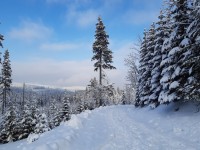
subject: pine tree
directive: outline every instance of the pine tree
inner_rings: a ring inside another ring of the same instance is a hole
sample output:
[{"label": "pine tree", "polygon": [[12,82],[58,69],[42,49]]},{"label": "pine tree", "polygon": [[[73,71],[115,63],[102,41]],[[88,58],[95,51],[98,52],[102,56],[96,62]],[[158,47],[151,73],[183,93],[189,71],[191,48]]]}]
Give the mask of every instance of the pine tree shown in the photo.
[{"label": "pine tree", "polygon": [[189,24],[189,15],[188,17],[189,11],[188,4],[187,0],[181,0],[177,1],[173,1],[174,5],[174,9],[172,12],[173,19],[174,23],[172,27],[173,27],[173,31],[170,36],[169,40],[170,46],[170,50],[168,54],[168,65],[167,69],[168,75],[166,84],[168,85],[167,94],[167,95],[163,100],[164,103],[168,103],[172,101],[176,101],[180,100],[184,98],[183,91],[183,86],[186,80],[187,80],[188,74],[186,68],[182,65],[184,62],[185,55],[187,52],[187,48],[185,48],[185,43],[188,43],[188,39],[186,36],[186,30]]},{"label": "pine tree", "polygon": [[168,56],[168,54],[171,48],[171,46],[170,37],[169,39],[171,32],[172,34],[172,18],[171,13],[173,6],[173,1],[165,1],[166,7],[163,12],[165,12],[164,15],[163,22],[163,26],[164,34],[162,38],[163,40],[163,44],[161,50],[162,60],[160,64],[161,74],[160,84],[161,86],[161,91],[160,91],[158,99],[159,103],[168,103],[167,97],[169,92],[169,83],[170,78],[169,69],[169,60],[171,60],[171,56]]},{"label": "pine tree", "polygon": [[84,103],[81,101],[80,100],[78,107],[76,111],[79,113],[83,112],[85,110]]},{"label": "pine tree", "polygon": [[63,103],[62,101],[63,105],[63,107],[62,107],[60,112],[60,116],[59,116],[61,121],[68,121],[70,118],[70,107],[69,98],[66,97],[66,95],[63,99]]},{"label": "pine tree", "polygon": [[56,101],[54,98],[50,105],[50,114],[49,118],[50,122],[49,121],[50,125],[50,127],[52,130],[55,126],[55,121],[54,123],[55,120],[54,119],[56,115],[57,110],[58,112],[57,108]]},{"label": "pine tree", "polygon": [[158,98],[161,91],[161,86],[160,82],[161,76],[161,71],[162,71],[160,66],[162,59],[162,46],[164,42],[165,36],[165,27],[166,21],[164,21],[165,15],[164,17],[163,11],[161,11],[159,17],[158,16],[159,20],[157,23],[158,26],[157,27],[155,33],[155,43],[154,52],[152,57],[152,61],[153,65],[151,75],[151,94],[149,98],[150,100],[151,107],[154,108],[158,106],[159,104]]},{"label": "pine tree", "polygon": [[36,123],[35,125],[34,118],[33,118],[30,110],[30,106],[26,104],[24,107],[22,119],[19,124],[21,129],[20,130],[19,139],[27,138],[30,133],[34,132],[33,128],[34,130]]},{"label": "pine tree", "polygon": [[0,34],[0,45],[3,49],[3,45],[2,42],[4,39],[3,35]]},{"label": "pine tree", "polygon": [[[108,41],[109,36],[107,35],[105,31],[105,27],[103,23],[101,18],[99,16],[98,21],[97,25],[96,23],[95,41],[93,44],[93,50],[94,56],[92,57],[92,61],[96,61],[94,65],[95,69],[93,70],[98,71],[99,69],[99,82],[100,86],[102,85],[103,73],[103,69],[116,69],[115,67],[111,65],[113,62],[112,58],[113,60],[112,52],[108,47],[109,42]],[[103,104],[101,97],[100,100],[100,106],[104,105]],[[99,92],[101,93],[101,87]]]},{"label": "pine tree", "polygon": [[148,66],[146,67],[146,71],[144,73],[145,77],[144,75],[146,82],[144,88],[145,92],[144,90],[143,101],[148,104],[152,103],[156,103],[157,99],[156,101],[156,98],[154,94],[154,91],[151,91],[151,88],[156,88],[152,86],[152,81],[154,81],[155,80],[151,78],[155,77],[151,74],[155,72],[152,72],[154,68],[153,68],[155,64],[155,60],[156,58],[154,57],[155,41],[155,24],[153,23],[150,28],[147,35],[148,35],[147,38],[147,50],[148,52],[146,56],[146,60],[144,61],[147,61]]},{"label": "pine tree", "polygon": [[39,134],[43,133],[50,130],[48,121],[47,120],[46,114],[42,113],[43,114],[39,114],[38,118],[38,122],[35,127],[34,133]]},{"label": "pine tree", "polygon": [[142,107],[149,104],[149,100],[151,84],[151,71],[153,66],[153,62],[151,60],[154,52],[155,42],[154,44],[155,36],[155,27],[154,22],[151,26],[151,27],[147,33],[145,30],[143,40],[141,44],[140,53],[140,58],[139,75],[139,86],[137,90],[138,94],[135,105],[137,106],[141,106]]},{"label": "pine tree", "polygon": [[3,93],[3,108],[2,108],[3,110],[2,111],[4,112],[7,106],[7,99],[10,93],[10,90],[12,89],[10,89],[12,81],[11,76],[12,71],[11,68],[9,52],[10,51],[6,50],[4,56],[3,64],[2,73],[2,77]]},{"label": "pine tree", "polygon": [[5,114],[3,121],[2,127],[1,127],[2,129],[0,133],[0,142],[5,143],[17,140],[14,138],[16,137],[15,134],[15,130],[17,126],[16,119],[16,114],[15,109],[12,103],[11,104],[10,102],[9,107]]},{"label": "pine tree", "polygon": [[53,120],[55,126],[59,126],[61,122],[66,121],[68,121],[69,120],[71,116],[69,115],[71,114],[70,111],[70,107],[69,98],[65,95],[62,101],[62,105],[61,109],[55,116]]},{"label": "pine tree", "polygon": [[200,78],[200,71],[199,73],[200,67],[200,55],[199,51],[200,47],[200,2],[197,0],[194,1],[193,10],[190,16],[191,16],[192,21],[189,26],[187,30],[187,36],[189,37],[190,43],[187,44],[187,48],[189,49],[190,55],[185,55],[187,56],[185,60],[186,60],[183,64],[187,69],[189,73],[189,77],[188,77],[187,81],[184,86],[184,93],[185,99],[190,99],[199,100],[200,96],[200,86],[199,82]]},{"label": "pine tree", "polygon": [[144,74],[145,72],[148,68],[148,59],[146,59],[148,53],[147,48],[147,33],[148,32],[144,31],[144,36],[141,44],[140,51],[140,59],[139,64],[140,62],[139,71],[139,75],[137,91],[136,95],[137,95],[135,103],[135,106],[144,106],[145,102],[143,97],[144,93],[144,88],[147,81],[147,79],[146,79]]}]

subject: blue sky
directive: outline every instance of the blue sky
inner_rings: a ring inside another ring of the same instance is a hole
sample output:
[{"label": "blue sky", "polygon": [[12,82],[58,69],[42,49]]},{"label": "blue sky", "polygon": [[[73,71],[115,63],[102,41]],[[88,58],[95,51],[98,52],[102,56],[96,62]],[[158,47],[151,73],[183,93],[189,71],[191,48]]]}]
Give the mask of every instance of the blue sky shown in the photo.
[{"label": "blue sky", "polygon": [[148,28],[153,21],[156,21],[162,4],[162,0],[5,0],[1,2],[0,17],[0,33],[4,35],[5,40],[3,41],[4,49],[0,49],[2,51],[9,49],[11,57],[11,63],[13,71],[13,83],[27,83],[42,84],[59,87],[67,87],[76,88],[86,86],[91,78],[99,74],[93,71],[93,62],[91,62],[92,52],[92,45],[94,40],[95,26],[97,22],[97,16],[101,16],[109,36],[110,48],[114,54],[114,61],[113,65],[117,67],[117,70],[106,72],[111,83],[112,81],[117,86],[123,87],[126,82],[125,77],[127,68],[124,65],[124,58],[131,52],[131,48],[137,41],[139,36],[142,36],[143,30],[144,28]]}]

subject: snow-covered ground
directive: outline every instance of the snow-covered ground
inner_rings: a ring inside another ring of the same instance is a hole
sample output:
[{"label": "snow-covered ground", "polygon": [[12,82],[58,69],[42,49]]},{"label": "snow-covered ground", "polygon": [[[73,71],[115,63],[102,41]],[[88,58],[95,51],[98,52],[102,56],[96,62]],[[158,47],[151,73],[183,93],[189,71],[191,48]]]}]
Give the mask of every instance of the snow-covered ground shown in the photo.
[{"label": "snow-covered ground", "polygon": [[0,145],[0,150],[195,150],[200,149],[200,113],[195,110],[192,105],[187,103],[179,107],[179,111],[173,111],[177,108],[175,103],[167,106],[161,106],[154,110],[147,108],[140,109],[133,106],[118,106],[102,107],[91,111],[87,111],[78,115],[73,115],[71,120],[65,123],[51,131],[42,134],[38,140],[32,143],[28,143],[26,140]]}]

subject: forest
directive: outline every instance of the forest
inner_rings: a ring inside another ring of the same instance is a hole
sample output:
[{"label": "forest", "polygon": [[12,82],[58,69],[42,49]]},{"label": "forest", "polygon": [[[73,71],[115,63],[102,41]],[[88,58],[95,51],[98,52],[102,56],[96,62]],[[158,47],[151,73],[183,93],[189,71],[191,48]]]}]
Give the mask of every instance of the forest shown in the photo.
[{"label": "forest", "polygon": [[[93,50],[93,56],[91,60],[94,64],[94,71],[98,71],[99,79],[95,77],[90,80],[84,90],[71,91],[62,89],[57,89],[40,86],[34,86],[24,83],[22,87],[16,87],[12,86],[12,76],[11,64],[8,50],[5,51],[1,64],[0,83],[1,97],[0,134],[0,143],[6,143],[32,137],[32,142],[39,138],[37,135],[53,129],[65,122],[70,120],[72,114],[79,114],[87,110],[93,110],[100,107],[115,105],[134,105],[137,109],[148,106],[152,109],[156,109],[161,105],[167,105],[174,102],[179,104],[190,101],[193,102],[199,102],[200,96],[200,52],[200,0],[163,0],[163,7],[160,11],[157,22],[153,22],[149,28],[144,30],[142,39],[138,41],[139,48],[134,49],[134,51],[123,60],[128,69],[127,74],[127,79],[130,84],[126,85],[124,89],[116,88],[113,83],[107,82],[105,71],[119,69],[114,66],[113,57],[113,52],[108,48],[109,42],[109,38],[102,18],[98,17],[95,33],[95,40],[92,46]],[[3,49],[4,36],[0,34],[0,45]]]}]

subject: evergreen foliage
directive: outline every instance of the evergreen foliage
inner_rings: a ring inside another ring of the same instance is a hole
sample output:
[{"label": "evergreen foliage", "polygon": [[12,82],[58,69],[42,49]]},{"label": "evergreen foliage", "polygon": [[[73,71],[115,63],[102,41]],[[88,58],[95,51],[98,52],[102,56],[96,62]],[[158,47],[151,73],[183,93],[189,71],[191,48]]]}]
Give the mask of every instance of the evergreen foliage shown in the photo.
[{"label": "evergreen foliage", "polygon": [[190,40],[190,43],[187,44],[187,49],[189,49],[191,54],[192,55],[189,55],[183,64],[187,69],[189,73],[189,78],[188,76],[187,81],[184,86],[184,95],[186,98],[187,99],[193,99],[198,100],[200,97],[200,91],[199,93],[200,86],[200,82],[199,84],[200,78],[200,72],[199,74],[200,66],[200,55],[199,51],[200,47],[200,2],[197,0],[194,1],[194,6],[191,16],[192,21],[187,29],[187,35]]},{"label": "evergreen foliage", "polygon": [[8,97],[10,93],[12,80],[11,77],[11,73],[12,73],[9,55],[9,51],[7,50],[6,50],[3,57],[4,57],[3,63],[2,74],[2,80],[3,96],[3,102],[2,111],[3,113],[6,108],[7,106]]},{"label": "evergreen foliage", "polygon": [[60,122],[64,121],[68,121],[70,118],[70,113],[71,115],[70,111],[70,107],[69,98],[68,97],[64,97],[62,103],[62,107],[60,112],[59,113],[59,120]]},{"label": "evergreen foliage", "polygon": [[147,47],[147,33],[148,32],[144,31],[144,36],[141,44],[140,51],[140,59],[139,64],[140,62],[139,71],[138,85],[137,94],[138,94],[135,104],[137,106],[144,106],[145,103],[144,98],[145,94],[144,96],[144,90],[146,85],[147,79],[145,73],[148,67],[148,63],[147,54],[148,54]]},{"label": "evergreen foliage", "polygon": [[22,119],[19,123],[20,129],[19,128],[20,132],[19,139],[27,138],[30,133],[34,132],[35,124],[35,122],[32,113],[31,115],[30,107],[29,105],[25,105],[24,108],[23,112]]},{"label": "evergreen foliage", "polygon": [[16,140],[16,130],[15,130],[17,126],[16,118],[16,114],[15,109],[12,103],[10,103],[10,105],[4,116],[2,125],[1,129],[2,129],[0,133],[0,142],[3,143],[11,142]]},{"label": "evergreen foliage", "polygon": [[191,1],[186,0],[173,1],[169,0],[164,3],[168,5],[161,13],[156,27],[151,26],[150,30],[144,34],[140,50],[139,82],[136,95],[136,106],[143,106],[149,104],[154,108],[160,104],[167,104],[173,101],[173,102],[187,100],[196,99],[200,98],[200,87],[198,82],[200,78],[199,71],[200,67],[199,58],[199,52],[198,52],[200,43],[199,36],[200,31],[199,18],[199,1],[194,0],[194,7]]},{"label": "evergreen foliage", "polygon": [[161,91],[161,86],[160,82],[161,76],[161,69],[160,65],[162,60],[162,46],[164,42],[165,33],[165,29],[164,25],[165,25],[164,17],[165,17],[162,11],[160,12],[159,21],[157,23],[158,26],[157,27],[155,30],[155,37],[154,41],[155,45],[153,45],[154,51],[152,54],[152,57],[151,62],[153,65],[152,64],[151,79],[151,83],[150,94],[151,94],[149,98],[150,104],[153,108],[157,107],[159,104],[158,98]]},{"label": "evergreen foliage", "polygon": [[50,130],[48,120],[47,122],[47,118],[45,114],[43,113],[44,114],[39,114],[38,118],[38,122],[35,127],[34,132],[36,134],[40,134]]},{"label": "evergreen foliage", "polygon": [[84,111],[85,110],[84,103],[83,102],[79,102],[78,109],[77,107],[77,112],[80,113]]},{"label": "evergreen foliage", "polygon": [[[95,42],[93,44],[93,50],[94,56],[92,57],[92,61],[96,61],[94,65],[95,69],[93,70],[98,71],[99,69],[99,82],[100,86],[102,85],[103,73],[103,69],[110,69],[108,70],[117,69],[112,65],[113,61],[112,51],[108,48],[108,43],[109,45],[108,39],[109,37],[105,31],[105,27],[103,23],[101,18],[99,16],[98,18],[98,23],[96,25],[95,38]],[[101,95],[100,96],[100,106],[104,105],[103,104],[101,97]],[[101,88],[99,88],[99,93],[101,94]]]},{"label": "evergreen foliage", "polygon": [[4,39],[3,35],[0,34],[0,45],[3,49],[3,45],[2,42]]}]

